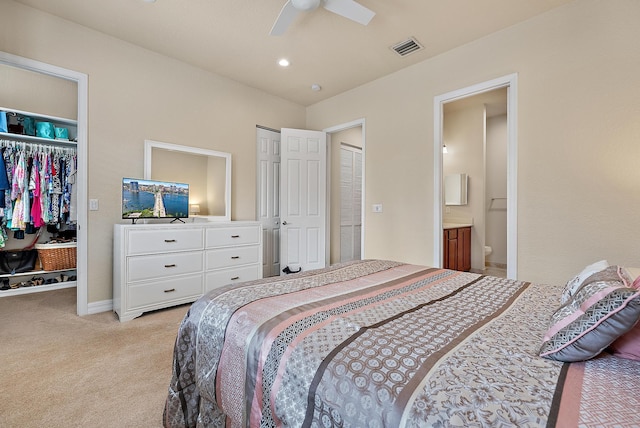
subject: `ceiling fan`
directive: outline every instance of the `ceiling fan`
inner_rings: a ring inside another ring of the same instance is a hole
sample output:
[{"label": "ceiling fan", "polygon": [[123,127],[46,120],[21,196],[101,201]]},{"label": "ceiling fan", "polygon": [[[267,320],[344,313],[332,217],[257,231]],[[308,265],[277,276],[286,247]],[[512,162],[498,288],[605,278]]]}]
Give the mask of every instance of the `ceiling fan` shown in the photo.
[{"label": "ceiling fan", "polygon": [[352,0],[287,0],[280,13],[271,30],[270,35],[282,35],[300,12],[309,12],[318,8],[321,4],[326,9],[332,12],[363,25],[367,25],[376,13]]}]

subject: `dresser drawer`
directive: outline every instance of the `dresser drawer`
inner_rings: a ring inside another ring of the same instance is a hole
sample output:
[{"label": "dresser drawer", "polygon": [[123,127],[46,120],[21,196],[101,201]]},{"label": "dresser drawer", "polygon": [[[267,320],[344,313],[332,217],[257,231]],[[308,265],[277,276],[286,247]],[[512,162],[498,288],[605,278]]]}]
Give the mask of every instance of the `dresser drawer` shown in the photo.
[{"label": "dresser drawer", "polygon": [[206,255],[206,270],[210,270],[259,262],[259,246],[255,245],[254,246],[234,247],[207,250]]},{"label": "dresser drawer", "polygon": [[194,229],[170,228],[165,229],[149,230],[130,230],[128,234],[126,249],[126,255],[162,253],[177,251],[199,250],[203,249],[203,232],[201,228]]},{"label": "dresser drawer", "polygon": [[225,228],[210,228],[206,230],[206,247],[208,248],[229,246],[232,245],[258,244],[260,237],[260,230],[259,226],[250,225],[252,226],[237,226]]},{"label": "dresser drawer", "polygon": [[129,257],[127,260],[127,282],[144,280],[200,272],[203,270],[203,252],[181,252],[175,253]]},{"label": "dresser drawer", "polygon": [[183,276],[177,278],[173,278],[155,281],[149,283],[134,285],[130,285],[127,290],[128,296],[128,310],[163,303],[182,300],[184,301],[195,300],[203,293],[203,274]]},{"label": "dresser drawer", "polygon": [[233,283],[238,283],[257,279],[261,277],[261,272],[262,266],[258,264],[250,265],[233,268],[222,269],[208,272],[206,274],[205,293],[218,287]]}]

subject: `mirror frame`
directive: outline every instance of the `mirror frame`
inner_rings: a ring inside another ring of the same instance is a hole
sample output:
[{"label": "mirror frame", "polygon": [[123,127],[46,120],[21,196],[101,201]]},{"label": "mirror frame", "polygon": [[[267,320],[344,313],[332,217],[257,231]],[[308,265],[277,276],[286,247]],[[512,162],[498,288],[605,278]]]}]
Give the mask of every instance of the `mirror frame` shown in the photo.
[{"label": "mirror frame", "polygon": [[217,157],[225,159],[225,216],[200,216],[212,221],[231,221],[231,173],[232,159],[230,153],[173,144],[150,140],[145,140],[144,149],[144,179],[151,179],[153,148],[158,149],[181,152],[196,155],[200,155],[212,157]]}]

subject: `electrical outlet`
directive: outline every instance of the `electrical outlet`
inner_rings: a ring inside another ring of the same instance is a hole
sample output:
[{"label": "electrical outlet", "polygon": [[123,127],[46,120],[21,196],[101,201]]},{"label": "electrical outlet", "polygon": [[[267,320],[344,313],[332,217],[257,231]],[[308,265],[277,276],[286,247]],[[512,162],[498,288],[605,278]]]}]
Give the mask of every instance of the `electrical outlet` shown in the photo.
[{"label": "electrical outlet", "polygon": [[99,203],[98,199],[90,199],[89,202],[89,210],[93,211],[97,211],[99,208]]},{"label": "electrical outlet", "polygon": [[372,211],[375,213],[382,213],[383,211],[383,205],[381,204],[373,204],[372,207]]}]

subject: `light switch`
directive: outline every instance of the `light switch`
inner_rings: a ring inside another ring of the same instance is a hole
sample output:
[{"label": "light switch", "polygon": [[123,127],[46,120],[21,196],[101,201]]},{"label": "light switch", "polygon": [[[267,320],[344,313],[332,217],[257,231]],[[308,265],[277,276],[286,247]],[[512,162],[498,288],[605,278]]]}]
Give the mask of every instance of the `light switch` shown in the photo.
[{"label": "light switch", "polygon": [[383,211],[383,205],[381,204],[373,204],[372,207],[372,211],[375,213],[382,213]]},{"label": "light switch", "polygon": [[97,211],[99,208],[99,203],[98,199],[90,199],[89,202],[89,210],[93,211]]}]

